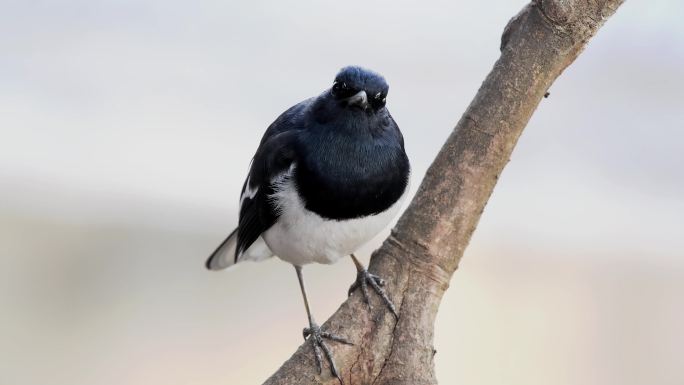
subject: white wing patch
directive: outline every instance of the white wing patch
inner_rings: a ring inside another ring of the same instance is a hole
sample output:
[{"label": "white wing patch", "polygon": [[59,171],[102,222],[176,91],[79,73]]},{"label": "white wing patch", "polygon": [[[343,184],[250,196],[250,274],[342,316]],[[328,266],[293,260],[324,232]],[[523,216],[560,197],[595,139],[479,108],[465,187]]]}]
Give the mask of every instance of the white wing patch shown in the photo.
[{"label": "white wing patch", "polygon": [[240,207],[243,204],[245,199],[253,199],[257,193],[258,191],[258,187],[251,187],[250,184],[250,177],[248,176],[245,186],[245,189],[243,193],[240,198]]}]

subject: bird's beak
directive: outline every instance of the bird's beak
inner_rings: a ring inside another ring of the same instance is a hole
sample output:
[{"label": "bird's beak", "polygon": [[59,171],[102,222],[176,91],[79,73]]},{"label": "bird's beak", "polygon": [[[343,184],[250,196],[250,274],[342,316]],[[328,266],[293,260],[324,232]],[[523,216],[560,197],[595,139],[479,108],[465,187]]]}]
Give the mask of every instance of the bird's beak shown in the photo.
[{"label": "bird's beak", "polygon": [[363,90],[361,91],[360,91],[354,95],[346,99],[348,105],[356,105],[360,107],[365,110],[368,106],[368,100],[366,92]]}]

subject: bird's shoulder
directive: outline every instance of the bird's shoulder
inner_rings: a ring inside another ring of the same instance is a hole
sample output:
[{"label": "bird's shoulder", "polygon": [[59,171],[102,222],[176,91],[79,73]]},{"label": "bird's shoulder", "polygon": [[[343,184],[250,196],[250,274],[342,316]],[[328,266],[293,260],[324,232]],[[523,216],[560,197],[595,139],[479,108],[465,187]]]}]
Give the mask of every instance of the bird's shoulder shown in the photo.
[{"label": "bird's shoulder", "polygon": [[260,145],[261,146],[270,139],[284,132],[305,129],[307,117],[316,98],[310,98],[294,105],[279,115],[267,128],[261,140]]},{"label": "bird's shoulder", "polygon": [[273,178],[289,168],[296,158],[296,154],[301,131],[307,127],[307,122],[311,107],[316,98],[309,98],[291,107],[279,115],[267,128],[253,157],[243,191],[267,186]]}]

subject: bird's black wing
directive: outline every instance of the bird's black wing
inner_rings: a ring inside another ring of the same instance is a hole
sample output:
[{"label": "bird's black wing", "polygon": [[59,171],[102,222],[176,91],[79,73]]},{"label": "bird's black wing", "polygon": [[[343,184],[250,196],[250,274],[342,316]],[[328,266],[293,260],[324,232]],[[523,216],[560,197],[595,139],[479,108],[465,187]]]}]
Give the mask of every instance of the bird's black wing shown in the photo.
[{"label": "bird's black wing", "polygon": [[[314,98],[310,98],[292,107],[280,115],[267,129],[262,139],[250,166],[249,173],[243,185],[240,201],[239,225],[219,246],[210,256],[205,264],[209,270],[219,270],[224,269],[237,262],[244,252],[248,250],[261,235],[277,221],[279,214],[271,201],[273,192],[272,182],[281,174],[288,171],[297,159],[295,155],[298,132],[305,128],[305,123]],[[265,258],[271,255],[266,255],[264,250],[249,254],[249,258]]]},{"label": "bird's black wing", "polygon": [[302,123],[312,99],[309,99],[296,105],[289,109],[276,119],[268,128],[252,161],[248,176],[243,186],[240,201],[240,209],[235,260],[256,241],[261,234],[267,230],[277,221],[279,214],[270,198],[274,192],[272,182],[282,174],[288,172],[297,159],[296,154],[296,145],[299,131],[304,128]]}]

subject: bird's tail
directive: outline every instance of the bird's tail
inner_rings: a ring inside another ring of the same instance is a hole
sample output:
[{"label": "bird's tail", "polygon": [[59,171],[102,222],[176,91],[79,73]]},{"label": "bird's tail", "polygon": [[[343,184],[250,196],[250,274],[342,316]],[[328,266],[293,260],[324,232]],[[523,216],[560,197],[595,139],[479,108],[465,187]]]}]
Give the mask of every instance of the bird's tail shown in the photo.
[{"label": "bird's tail", "polygon": [[236,260],[237,234],[237,228],[228,235],[228,236],[217,248],[206,261],[205,266],[210,270],[221,270],[229,267],[235,264]]},{"label": "bird's tail", "polygon": [[208,258],[205,264],[208,270],[222,270],[230,267],[239,262],[247,260],[254,261],[261,261],[273,256],[273,253],[266,244],[261,236],[246,250],[236,256],[237,240],[237,228],[228,236]]}]

